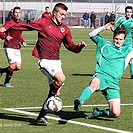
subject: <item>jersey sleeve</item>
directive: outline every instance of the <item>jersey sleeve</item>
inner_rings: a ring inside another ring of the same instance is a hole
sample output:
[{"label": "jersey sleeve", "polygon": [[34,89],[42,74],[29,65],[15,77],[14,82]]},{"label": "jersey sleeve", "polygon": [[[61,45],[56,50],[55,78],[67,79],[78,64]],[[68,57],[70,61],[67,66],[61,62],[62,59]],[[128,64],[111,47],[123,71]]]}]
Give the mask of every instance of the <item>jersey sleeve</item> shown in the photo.
[{"label": "jersey sleeve", "polygon": [[117,19],[115,23],[115,25],[112,29],[113,31],[119,27],[121,27],[122,23],[123,23],[124,19],[125,18],[121,17]]},{"label": "jersey sleeve", "polygon": [[6,34],[4,32],[0,32],[0,37],[1,39],[5,39],[6,38]]},{"label": "jersey sleeve", "polygon": [[37,20],[29,24],[16,24],[16,25],[12,27],[12,29],[17,30],[25,31],[30,30],[38,30],[38,31],[42,29],[42,20],[40,19],[41,20]]},{"label": "jersey sleeve", "polygon": [[10,20],[8,21],[7,21],[3,27],[7,30],[10,28],[11,28],[12,22],[11,24],[11,20]]},{"label": "jersey sleeve", "polygon": [[106,40],[99,35],[95,35],[97,36],[91,37],[91,39],[96,45],[101,46],[105,44],[106,44],[107,40]]},{"label": "jersey sleeve", "polygon": [[82,50],[83,46],[79,46],[75,44],[72,40],[72,38],[70,30],[69,29],[63,40],[63,43],[66,48],[70,51],[75,52],[73,53],[78,53]]}]

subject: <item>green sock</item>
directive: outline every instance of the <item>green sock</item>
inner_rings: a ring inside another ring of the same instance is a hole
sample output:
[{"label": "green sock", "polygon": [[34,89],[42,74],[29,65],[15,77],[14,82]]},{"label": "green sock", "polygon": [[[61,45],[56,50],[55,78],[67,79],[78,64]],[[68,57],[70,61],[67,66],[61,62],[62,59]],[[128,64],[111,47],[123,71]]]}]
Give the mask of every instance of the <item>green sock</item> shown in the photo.
[{"label": "green sock", "polygon": [[107,110],[101,110],[97,111],[95,115],[98,117],[110,117],[109,109],[105,109]]},{"label": "green sock", "polygon": [[93,92],[92,88],[90,87],[88,87],[84,90],[83,91],[80,96],[79,100],[81,101],[81,105],[82,104],[87,100],[88,100]]},{"label": "green sock", "polygon": [[132,76],[133,74],[133,62],[130,62],[130,72]]}]

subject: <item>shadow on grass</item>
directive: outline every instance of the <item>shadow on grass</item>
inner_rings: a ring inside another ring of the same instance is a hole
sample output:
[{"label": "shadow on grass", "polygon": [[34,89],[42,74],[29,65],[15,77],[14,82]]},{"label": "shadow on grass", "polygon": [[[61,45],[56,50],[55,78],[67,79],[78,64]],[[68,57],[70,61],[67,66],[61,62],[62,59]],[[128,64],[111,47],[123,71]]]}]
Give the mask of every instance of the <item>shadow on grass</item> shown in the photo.
[{"label": "shadow on grass", "polygon": [[[74,119],[81,118],[85,118],[86,116],[85,112],[86,113],[87,112],[79,111],[81,112],[66,111],[62,111],[58,112],[51,112],[47,114],[53,114],[59,116],[60,120],[58,121],[60,125],[61,124],[67,124],[68,121]],[[6,113],[1,113],[0,115],[0,119],[12,120],[15,121],[27,122],[30,124],[28,125],[39,126],[47,126],[42,123],[38,123],[35,121],[35,117],[34,119],[32,118],[28,118],[27,115],[16,114]],[[113,121],[113,120],[105,118],[98,118],[96,119],[95,120],[97,120],[112,121]],[[36,112],[35,111],[32,111],[32,112]],[[95,119],[91,119],[92,120],[94,120]],[[40,111],[36,111],[37,112],[38,112]]]},{"label": "shadow on grass", "polygon": [[30,124],[28,125],[41,126],[45,126],[47,125],[40,124],[35,121],[36,120],[32,118],[28,118],[27,115],[14,114],[8,113],[1,113],[0,115],[0,119],[10,120],[14,121],[27,122]]},{"label": "shadow on grass", "polygon": [[93,76],[95,74],[72,74],[72,76]]}]

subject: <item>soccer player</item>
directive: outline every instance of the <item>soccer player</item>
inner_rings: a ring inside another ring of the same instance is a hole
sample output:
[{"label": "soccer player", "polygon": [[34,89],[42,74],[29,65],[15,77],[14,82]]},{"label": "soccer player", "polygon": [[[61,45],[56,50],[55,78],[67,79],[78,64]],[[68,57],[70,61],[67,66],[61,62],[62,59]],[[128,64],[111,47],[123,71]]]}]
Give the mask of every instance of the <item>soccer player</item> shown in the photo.
[{"label": "soccer player", "polygon": [[11,29],[10,28],[14,25],[19,24],[23,24],[23,23],[20,19],[21,14],[21,10],[20,7],[15,7],[13,10],[13,17],[7,21],[3,27],[1,28],[0,29],[0,38],[3,39],[4,39],[4,49],[7,59],[9,63],[9,66],[5,68],[0,68],[0,76],[4,73],[6,73],[6,76],[5,81],[3,85],[5,87],[13,88],[13,87],[9,82],[11,79],[14,71],[20,70],[21,68],[21,54],[20,50],[21,46],[20,43],[24,46],[26,46],[27,45],[22,37],[22,31],[18,31]]},{"label": "soccer player", "polygon": [[75,44],[72,40],[70,29],[65,25],[62,22],[62,21],[65,17],[67,13],[68,8],[62,3],[57,3],[54,8],[53,11],[53,17],[50,19],[44,18],[37,20],[32,23],[28,24],[24,24],[20,26],[19,25],[14,27],[17,30],[34,30],[34,29],[38,31],[38,38],[35,49],[33,51],[33,55],[36,57],[40,58],[39,62],[38,63],[39,68],[43,74],[47,76],[48,80],[48,83],[50,88],[49,93],[46,99],[38,116],[36,119],[37,122],[42,123],[45,125],[47,125],[49,123],[45,117],[45,116],[49,111],[45,102],[49,97],[54,96],[59,96],[60,94],[60,90],[63,85],[65,80],[65,76],[62,70],[61,65],[62,64],[59,55],[60,48],[62,42],[66,48],[71,51],[75,53],[79,53],[82,49],[85,45],[86,46],[85,42],[81,41],[79,44]]},{"label": "soccer player", "polygon": [[[132,46],[133,32],[133,18],[131,17],[132,15],[132,6],[127,6],[125,9],[125,17],[121,17],[117,20],[115,25],[113,29],[114,30],[119,27],[121,27],[127,30],[127,33],[128,31],[126,38],[128,39],[125,39],[129,42],[125,42],[125,45],[130,43],[132,48],[133,44]],[[133,79],[133,48],[132,50],[128,55],[125,62],[125,69],[129,63],[130,66],[130,69],[131,79]]]},{"label": "soccer player", "polygon": [[48,19],[52,18],[52,15],[48,6],[45,7],[45,11],[42,15],[42,18],[48,18]]},{"label": "soccer player", "polygon": [[99,35],[99,33],[105,30],[109,30],[113,27],[114,23],[115,22],[111,22],[109,23],[96,29],[89,34],[90,37],[93,42],[97,45],[96,58],[97,62],[96,64],[95,73],[89,85],[81,94],[79,98],[75,99],[74,104],[74,109],[76,112],[79,111],[80,106],[87,100],[90,98],[91,94],[97,91],[101,91],[104,96],[108,102],[109,106],[109,109],[101,110],[97,109],[99,108],[94,108],[92,113],[86,116],[87,119],[95,118],[100,117],[110,117],[117,118],[120,114],[120,94],[119,81],[121,77],[124,72],[125,64],[125,59],[131,49],[129,46],[123,45],[125,38],[126,34],[126,30],[122,28],[120,29],[116,29],[114,32],[113,39],[113,43],[107,40],[106,40]]}]

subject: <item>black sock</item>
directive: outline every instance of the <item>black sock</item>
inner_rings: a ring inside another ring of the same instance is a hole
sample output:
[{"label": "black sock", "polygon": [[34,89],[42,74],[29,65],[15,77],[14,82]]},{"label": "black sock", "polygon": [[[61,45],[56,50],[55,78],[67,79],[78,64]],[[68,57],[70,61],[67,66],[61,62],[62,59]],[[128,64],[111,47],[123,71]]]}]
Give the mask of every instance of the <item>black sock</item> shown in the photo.
[{"label": "black sock", "polygon": [[47,99],[51,97],[51,96],[55,96],[55,95],[60,87],[61,86],[58,86],[55,82],[55,81],[51,84],[50,85],[50,89]]},{"label": "black sock", "polygon": [[48,112],[42,108],[40,112],[38,117],[41,117],[39,118],[46,116],[46,115]]},{"label": "black sock", "polygon": [[9,83],[10,80],[13,74],[14,69],[13,69],[9,66],[7,69],[5,82],[3,83],[5,84]]}]

